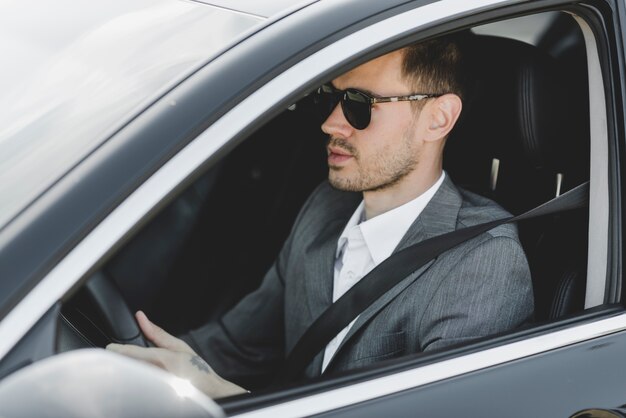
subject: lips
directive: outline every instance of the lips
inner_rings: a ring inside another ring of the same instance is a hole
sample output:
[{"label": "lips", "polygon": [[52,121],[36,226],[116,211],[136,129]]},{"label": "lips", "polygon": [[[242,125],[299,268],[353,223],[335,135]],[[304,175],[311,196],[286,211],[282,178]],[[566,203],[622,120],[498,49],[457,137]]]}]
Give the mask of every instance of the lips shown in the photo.
[{"label": "lips", "polygon": [[328,161],[329,165],[338,165],[347,161],[354,157],[353,155],[346,151],[340,148],[329,146],[328,149]]}]

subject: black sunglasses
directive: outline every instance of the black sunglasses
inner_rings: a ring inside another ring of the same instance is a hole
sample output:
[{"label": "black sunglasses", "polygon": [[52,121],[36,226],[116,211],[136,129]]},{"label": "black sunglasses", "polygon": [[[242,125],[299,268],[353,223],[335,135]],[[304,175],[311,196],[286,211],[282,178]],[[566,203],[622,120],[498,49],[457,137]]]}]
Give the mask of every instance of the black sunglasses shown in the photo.
[{"label": "black sunglasses", "polygon": [[340,90],[329,84],[324,84],[318,88],[313,97],[323,119],[326,120],[330,115],[339,102],[341,102],[341,107],[346,120],[356,129],[361,130],[366,128],[369,124],[371,120],[371,105],[378,103],[385,103],[403,101],[417,101],[441,96],[441,94],[414,94],[402,96],[384,97],[373,97],[366,93],[357,89],[351,88],[344,90]]}]

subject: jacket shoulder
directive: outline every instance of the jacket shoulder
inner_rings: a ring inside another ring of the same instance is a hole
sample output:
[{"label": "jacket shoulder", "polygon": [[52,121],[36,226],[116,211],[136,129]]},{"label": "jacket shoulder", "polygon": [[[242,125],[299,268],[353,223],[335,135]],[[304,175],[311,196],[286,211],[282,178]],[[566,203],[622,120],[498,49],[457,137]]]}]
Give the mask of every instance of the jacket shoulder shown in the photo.
[{"label": "jacket shoulder", "polygon": [[[514,216],[493,200],[466,190],[458,188],[463,200],[458,217],[459,228],[471,226]],[[518,241],[518,235],[516,223],[506,223],[490,230],[486,233],[494,237],[508,237]]]}]

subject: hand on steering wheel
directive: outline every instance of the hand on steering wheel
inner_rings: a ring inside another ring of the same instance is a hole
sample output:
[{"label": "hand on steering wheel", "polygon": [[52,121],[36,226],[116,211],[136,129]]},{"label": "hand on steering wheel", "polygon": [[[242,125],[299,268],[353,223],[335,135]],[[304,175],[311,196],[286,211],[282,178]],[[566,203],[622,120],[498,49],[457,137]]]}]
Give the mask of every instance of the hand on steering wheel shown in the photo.
[{"label": "hand on steering wheel", "polygon": [[152,364],[188,381],[212,398],[216,398],[246,393],[246,390],[222,378],[199,356],[193,350],[187,343],[171,335],[150,321],[144,313],[140,311],[136,313],[137,321],[146,338],[154,343],[156,347],[145,348],[134,345],[109,344],[106,348],[111,351]]}]

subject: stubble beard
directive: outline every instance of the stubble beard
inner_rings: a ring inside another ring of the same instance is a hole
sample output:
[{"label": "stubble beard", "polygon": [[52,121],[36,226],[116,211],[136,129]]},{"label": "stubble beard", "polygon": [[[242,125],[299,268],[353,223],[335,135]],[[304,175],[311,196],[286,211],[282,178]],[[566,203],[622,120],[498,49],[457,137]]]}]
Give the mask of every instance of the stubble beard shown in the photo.
[{"label": "stubble beard", "polygon": [[371,161],[364,162],[356,149],[346,141],[340,138],[329,138],[329,144],[347,151],[353,156],[356,167],[356,175],[347,175],[345,167],[335,166],[329,166],[329,183],[338,190],[354,192],[366,192],[386,190],[398,184],[416,168],[419,161],[419,153],[407,131],[402,137],[402,146],[394,150],[386,148],[372,157]]}]

